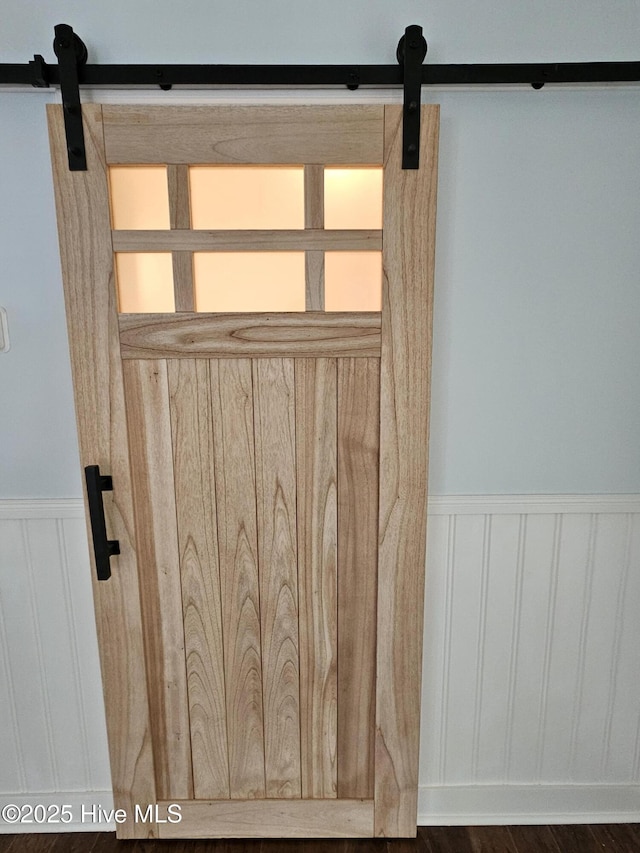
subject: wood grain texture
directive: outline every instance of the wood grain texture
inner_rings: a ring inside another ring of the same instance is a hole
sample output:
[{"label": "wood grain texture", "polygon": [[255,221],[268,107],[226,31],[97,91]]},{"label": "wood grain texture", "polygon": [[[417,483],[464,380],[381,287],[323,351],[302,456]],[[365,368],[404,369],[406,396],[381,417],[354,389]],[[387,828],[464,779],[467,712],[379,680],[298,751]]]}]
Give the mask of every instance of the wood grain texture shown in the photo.
[{"label": "wood grain texture", "polygon": [[223,623],[229,757],[230,795],[233,800],[265,797],[265,777],[259,587],[257,536],[253,398],[251,360],[211,361],[212,403]]},{"label": "wood grain texture", "polygon": [[294,363],[291,359],[265,359],[253,361],[257,509],[259,554],[265,753],[266,796],[272,798],[301,797],[300,756],[297,554],[296,503],[295,391]]},{"label": "wood grain texture", "polygon": [[380,251],[382,247],[382,231],[374,229],[330,230],[190,230],[141,230],[114,230],[112,234],[114,250],[119,252],[204,251],[237,252],[292,251]]},{"label": "wood grain texture", "polygon": [[209,363],[204,360],[182,360],[168,362],[169,397],[170,401],[175,489],[189,707],[194,794],[196,799],[218,799],[229,797],[229,777],[221,599],[218,550]]},{"label": "wood grain texture", "polygon": [[324,251],[307,251],[305,255],[305,303],[307,311],[324,311],[325,307],[325,275],[324,271],[325,263]]},{"label": "wood grain texture", "polygon": [[297,360],[295,365],[298,514],[298,569],[300,624],[300,687],[302,798],[331,798],[337,796],[337,547],[336,370],[336,359]]},{"label": "wood grain texture", "polygon": [[291,313],[272,314],[260,313],[217,314],[124,314],[119,316],[121,352],[124,359],[154,358],[195,358],[283,357],[346,356],[376,357],[380,355],[380,342],[381,314],[374,312]]},{"label": "wood grain texture", "polygon": [[304,193],[305,229],[324,229],[324,166],[320,165],[306,165],[304,168]]},{"label": "wood grain texture", "polygon": [[193,796],[191,752],[180,573],[180,564],[176,522],[176,506],[167,366],[166,361],[142,361],[125,363],[123,369],[136,526],[138,555],[152,726],[151,730],[156,770],[156,785],[159,798],[189,798]]},{"label": "wood grain texture", "polygon": [[[308,165],[304,169],[304,194],[305,216],[305,229],[324,229],[324,166]],[[324,250],[306,251],[305,262],[305,303],[307,311],[323,311],[325,306],[324,289]],[[326,234],[326,230],[319,232]],[[380,231],[380,245],[382,235]]]},{"label": "wood grain texture", "polygon": [[338,610],[338,796],[342,798],[368,798],[374,795],[377,558],[378,552],[378,477],[379,467],[380,363],[378,359],[339,359],[338,367]]},{"label": "wood grain texture", "polygon": [[189,229],[191,225],[190,204],[189,171],[189,165],[171,165],[167,165],[167,176],[170,220],[170,226],[171,230],[180,229]]},{"label": "wood grain texture", "polygon": [[193,258],[191,252],[183,251],[174,251],[172,254],[172,262],[174,295],[175,311],[179,313],[188,312],[193,312],[195,307],[194,300]]},{"label": "wood grain texture", "polygon": [[[170,221],[170,229],[189,229],[191,224],[190,207],[189,171],[188,165],[167,165],[167,175]],[[175,308],[177,312],[194,311],[193,269],[191,252],[175,250],[172,254]]]},{"label": "wood grain texture", "polygon": [[[83,113],[87,171],[71,172],[68,166],[67,146],[61,105],[47,105],[62,271],[73,380],[81,465],[99,464],[102,472],[113,476],[114,490],[103,495],[109,537],[120,540],[121,555],[112,559],[113,573],[109,583],[97,582],[91,548],[93,594],[99,645],[115,806],[133,815],[134,803],[156,802],[155,776],[151,742],[131,484],[121,362],[118,356],[119,337],[110,227],[109,197],[100,105],[84,104]],[[119,838],[154,836],[156,825],[136,824],[132,818],[118,827]],[[112,637],[117,636],[119,654],[112,653]]]},{"label": "wood grain texture", "polygon": [[402,170],[402,107],[385,107],[384,216],[380,439],[379,561],[378,582],[375,789],[375,835],[412,838],[416,829],[426,520],[428,440],[437,173],[438,107],[422,107],[419,170]]},{"label": "wood grain texture", "polygon": [[[179,838],[184,836],[186,827],[190,838],[358,838],[371,837],[373,829],[373,802],[369,800],[285,800],[248,801],[240,803],[226,801],[210,802],[180,802],[183,818],[181,823],[161,825],[160,838]],[[161,803],[162,808],[169,803]]]},{"label": "wood grain texture", "polygon": [[352,164],[381,164],[383,155],[382,106],[359,105],[331,106],[269,106],[169,107],[105,106],[104,114],[107,163],[238,163],[293,164],[303,162],[311,164],[339,163]]}]

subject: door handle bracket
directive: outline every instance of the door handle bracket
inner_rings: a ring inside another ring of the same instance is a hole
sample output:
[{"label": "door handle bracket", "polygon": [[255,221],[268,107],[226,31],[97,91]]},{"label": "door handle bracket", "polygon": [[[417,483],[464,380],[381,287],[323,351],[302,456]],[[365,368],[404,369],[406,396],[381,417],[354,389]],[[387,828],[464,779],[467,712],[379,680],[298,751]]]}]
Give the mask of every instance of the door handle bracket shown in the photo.
[{"label": "door handle bracket", "polygon": [[85,476],[91,528],[97,577],[99,581],[108,580],[111,576],[110,557],[120,554],[120,544],[118,540],[109,540],[107,536],[102,491],[113,491],[113,484],[111,475],[101,475],[98,464],[85,467]]}]

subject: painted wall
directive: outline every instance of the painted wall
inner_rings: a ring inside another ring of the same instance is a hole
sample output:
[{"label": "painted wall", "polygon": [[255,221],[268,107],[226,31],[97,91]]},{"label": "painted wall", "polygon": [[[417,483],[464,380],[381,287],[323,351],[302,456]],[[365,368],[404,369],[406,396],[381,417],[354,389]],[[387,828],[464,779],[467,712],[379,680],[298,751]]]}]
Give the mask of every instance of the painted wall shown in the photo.
[{"label": "painted wall", "polygon": [[[571,493],[640,493],[640,337],[638,333],[640,248],[639,87],[620,89],[429,93],[442,107],[430,493],[435,494]],[[429,61],[633,60],[640,58],[640,4],[635,0],[591,0],[587,2],[475,3],[419,2],[293,3],[189,1],[177,16],[172,3],[113,0],[108,7],[79,0],[49,4],[32,0],[3,9],[0,61],[25,62],[36,51],[50,59],[53,24],[69,21],[87,42],[93,62],[393,62],[396,41],[408,22],[423,23],[430,46]],[[0,304],[8,309],[12,350],[0,356],[0,497],[75,497],[81,493],[43,104],[55,95],[35,92],[0,94]]]}]

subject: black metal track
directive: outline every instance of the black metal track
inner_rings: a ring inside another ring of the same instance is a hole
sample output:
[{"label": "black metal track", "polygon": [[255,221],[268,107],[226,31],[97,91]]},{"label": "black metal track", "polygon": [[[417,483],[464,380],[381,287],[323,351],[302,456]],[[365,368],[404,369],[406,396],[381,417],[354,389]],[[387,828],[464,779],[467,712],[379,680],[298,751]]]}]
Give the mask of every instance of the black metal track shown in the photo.
[{"label": "black metal track", "polygon": [[[109,65],[79,65],[78,78],[81,86],[241,86],[346,86],[351,88],[359,86],[403,86],[403,67],[399,65],[172,65],[113,64]],[[541,84],[610,83],[640,82],[640,62],[596,62],[590,63],[461,64],[422,65],[422,85],[494,85],[529,84],[537,87]],[[60,66],[41,61],[22,64],[0,64],[0,85],[60,85]]]}]

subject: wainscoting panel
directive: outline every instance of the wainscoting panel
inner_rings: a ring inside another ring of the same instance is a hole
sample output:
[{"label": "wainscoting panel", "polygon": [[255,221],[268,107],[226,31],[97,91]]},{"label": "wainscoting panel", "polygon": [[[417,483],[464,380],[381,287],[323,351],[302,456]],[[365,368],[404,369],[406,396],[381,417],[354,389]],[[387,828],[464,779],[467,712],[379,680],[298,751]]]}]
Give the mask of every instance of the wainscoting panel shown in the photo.
[{"label": "wainscoting panel", "polygon": [[85,525],[81,501],[0,501],[0,707],[3,713],[0,728],[0,792],[13,793],[102,790],[111,788]]},{"label": "wainscoting panel", "polygon": [[640,541],[639,502],[632,496],[583,498],[484,498],[432,499],[429,518],[421,760],[421,783],[428,787],[480,785],[637,785],[640,779]]},{"label": "wainscoting panel", "polygon": [[[429,504],[422,736],[420,763],[420,823],[536,822],[640,820],[640,495],[622,496],[529,496],[432,498]],[[110,779],[84,520],[81,501],[15,501],[0,501],[0,803],[62,803],[61,797],[109,806]],[[0,833],[20,829],[0,822]]]}]

